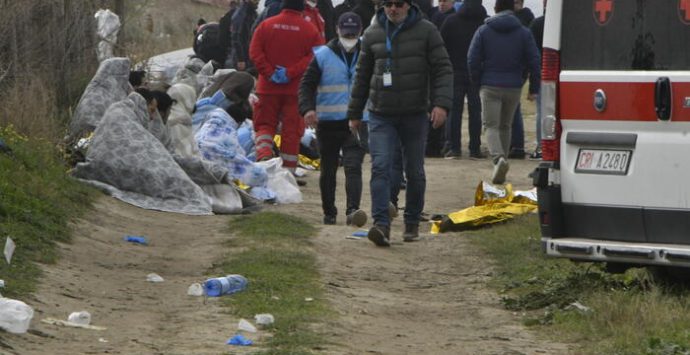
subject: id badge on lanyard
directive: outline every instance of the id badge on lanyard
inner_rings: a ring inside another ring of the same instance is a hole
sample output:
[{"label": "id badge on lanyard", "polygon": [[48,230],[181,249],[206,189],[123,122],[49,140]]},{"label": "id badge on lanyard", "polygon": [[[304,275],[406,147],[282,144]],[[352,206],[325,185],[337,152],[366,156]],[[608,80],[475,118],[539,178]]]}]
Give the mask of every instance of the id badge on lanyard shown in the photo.
[{"label": "id badge on lanyard", "polygon": [[388,54],[387,62],[386,67],[383,74],[383,87],[393,87],[393,82],[391,70],[392,59],[392,40],[400,29],[398,27],[389,38],[388,31],[388,21],[386,21],[386,27],[385,25],[386,35],[386,47]]}]

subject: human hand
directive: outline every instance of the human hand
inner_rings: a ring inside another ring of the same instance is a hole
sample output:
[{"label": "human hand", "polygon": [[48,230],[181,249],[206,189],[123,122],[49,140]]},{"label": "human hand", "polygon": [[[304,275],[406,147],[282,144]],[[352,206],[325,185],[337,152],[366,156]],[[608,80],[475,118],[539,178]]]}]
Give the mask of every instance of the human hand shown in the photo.
[{"label": "human hand", "polygon": [[441,127],[445,122],[447,117],[447,113],[446,109],[437,106],[432,109],[432,111],[430,116],[430,120],[432,123],[432,127],[435,129]]},{"label": "human hand", "polygon": [[270,79],[273,82],[277,84],[285,84],[289,83],[289,79],[287,76],[286,68],[281,66],[276,66],[276,68]]},{"label": "human hand", "polygon": [[309,110],[309,111],[305,113],[304,117],[305,123],[308,127],[315,128],[318,122],[318,118],[315,111],[313,110]]},{"label": "human hand", "polygon": [[527,97],[527,100],[530,101],[535,101],[537,98],[538,94],[530,93],[529,93]]},{"label": "human hand", "polygon": [[360,123],[361,125],[361,120],[359,119],[352,119],[350,120],[349,121],[349,125],[350,131],[354,134],[358,135],[359,131]]}]

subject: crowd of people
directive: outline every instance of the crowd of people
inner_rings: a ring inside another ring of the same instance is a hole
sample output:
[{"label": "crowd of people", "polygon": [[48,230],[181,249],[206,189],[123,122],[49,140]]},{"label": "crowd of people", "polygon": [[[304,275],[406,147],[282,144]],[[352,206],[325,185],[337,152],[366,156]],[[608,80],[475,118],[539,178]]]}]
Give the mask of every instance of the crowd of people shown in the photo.
[{"label": "crowd of people", "polygon": [[[274,135],[281,134],[279,153],[285,168],[294,172],[297,166],[301,139],[306,127],[315,129],[320,159],[320,187],[324,224],[336,224],[338,213],[335,201],[337,168],[342,165],[345,171],[346,206],[344,219],[348,225],[364,226],[368,216],[360,207],[362,192],[362,167],[365,154],[371,154],[371,193],[373,225],[367,237],[378,246],[390,246],[390,221],[397,213],[397,201],[401,186],[405,186],[404,242],[419,240],[419,225],[424,207],[426,184],[424,157],[462,158],[461,130],[464,105],[468,110],[468,158],[473,159],[491,159],[493,166],[492,183],[505,183],[509,168],[508,159],[523,159],[527,156],[520,103],[522,88],[529,78],[528,101],[539,100],[541,38],[543,34],[543,16],[536,18],[521,0],[494,0],[494,16],[489,16],[481,0],[438,0],[438,6],[432,6],[432,0],[346,0],[334,8],[331,0],[267,0],[261,13],[257,12],[257,0],[233,0],[227,13],[216,23],[199,22],[194,32],[196,55],[204,61],[213,61],[215,67],[247,72],[256,78],[256,100],[252,114],[257,162],[275,156]],[[530,158],[540,159],[539,141]],[[488,150],[482,149],[482,131]],[[540,117],[536,117],[538,139]]]}]

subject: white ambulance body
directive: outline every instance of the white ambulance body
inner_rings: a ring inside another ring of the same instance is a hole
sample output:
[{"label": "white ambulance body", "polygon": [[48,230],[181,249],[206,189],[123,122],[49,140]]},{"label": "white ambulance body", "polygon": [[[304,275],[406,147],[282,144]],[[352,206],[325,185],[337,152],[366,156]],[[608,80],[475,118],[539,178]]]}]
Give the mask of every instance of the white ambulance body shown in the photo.
[{"label": "white ambulance body", "polygon": [[547,0],[542,59],[542,140],[543,160],[533,176],[538,189],[542,244],[548,255],[575,259],[630,264],[679,266],[690,267],[690,0]]}]

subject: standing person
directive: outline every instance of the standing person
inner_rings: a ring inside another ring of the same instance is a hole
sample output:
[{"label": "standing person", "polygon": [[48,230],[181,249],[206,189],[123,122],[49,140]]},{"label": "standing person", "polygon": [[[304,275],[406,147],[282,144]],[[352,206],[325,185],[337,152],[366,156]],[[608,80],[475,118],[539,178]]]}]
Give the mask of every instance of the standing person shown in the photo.
[{"label": "standing person", "polygon": [[360,48],[359,38],[362,28],[361,19],[355,13],[347,12],[339,17],[336,31],[338,36],[327,44],[314,50],[315,55],[300,83],[299,98],[300,112],[304,117],[307,126],[315,127],[321,156],[320,175],[319,183],[324,216],[323,224],[336,224],[337,209],[335,205],[336,177],[340,153],[342,149],[342,164],[345,171],[346,207],[346,224],[361,227],[366,223],[366,213],[360,209],[360,203],[362,191],[362,165],[368,136],[365,121],[361,124],[358,131],[354,133],[350,131],[347,118],[347,105],[350,99],[350,91]]},{"label": "standing person", "polygon": [[303,16],[306,21],[313,24],[317,30],[321,35],[324,41],[326,37],[325,26],[325,20],[321,15],[319,10],[317,6],[317,1],[313,0],[305,0],[305,8],[303,12]]},{"label": "standing person", "polygon": [[224,62],[219,64],[223,64],[225,68],[231,68],[234,64],[232,53],[232,30],[231,25],[232,18],[234,14],[238,7],[237,1],[233,0],[229,4],[228,11],[223,15],[219,21],[219,31],[218,38],[219,44],[223,50],[224,58]]},{"label": "standing person", "polygon": [[317,6],[318,10],[324,21],[324,27],[325,37],[326,41],[329,41],[336,37],[337,37],[336,30],[336,23],[339,17],[340,16],[336,16],[335,11],[333,4],[331,0],[317,0]]},{"label": "standing person", "polygon": [[441,34],[453,66],[454,76],[454,86],[453,106],[449,119],[446,123],[446,158],[460,158],[462,149],[461,140],[462,118],[465,98],[467,98],[468,113],[469,151],[469,159],[484,159],[485,155],[481,151],[481,133],[482,129],[481,114],[481,103],[479,95],[479,84],[471,82],[467,64],[467,55],[474,33],[484,22],[487,16],[486,10],[481,4],[481,0],[467,0],[458,12],[449,16],[441,28]]},{"label": "standing person", "polygon": [[377,13],[374,22],[364,33],[348,113],[351,129],[356,130],[360,126],[365,105],[369,112],[369,145],[372,162],[371,180],[370,184],[374,225],[368,232],[368,238],[378,246],[390,246],[390,221],[388,210],[390,197],[391,167],[396,148],[396,141],[401,143],[407,182],[403,240],[409,242],[419,240],[418,226],[423,208],[426,183],[424,168],[424,148],[429,118],[437,128],[442,125],[452,104],[452,68],[440,34],[432,23],[424,19],[420,9],[410,1],[386,0]]},{"label": "standing person", "polygon": [[240,71],[244,71],[253,66],[249,58],[249,47],[252,34],[251,28],[257,17],[256,7],[259,0],[242,0],[242,4],[237,10],[232,17],[231,25],[232,51],[234,64],[233,67]]},{"label": "standing person", "polygon": [[532,35],[513,14],[513,0],[496,0],[495,9],[496,14],[488,19],[476,32],[472,40],[468,56],[468,66],[472,81],[481,85],[480,92],[482,107],[482,118],[485,129],[490,153],[494,164],[492,182],[496,184],[504,184],[509,167],[506,157],[510,148],[510,143],[512,120],[519,101],[525,68],[529,71],[530,82],[528,100],[533,101],[538,93],[540,76],[538,52]]},{"label": "standing person", "polygon": [[[444,151],[443,151],[445,140],[445,124],[437,128],[431,127],[431,121],[427,136],[426,155],[428,157],[443,157]],[[453,5],[452,0],[439,0],[438,6],[433,9],[433,14],[429,20],[440,30],[442,24],[449,15],[455,12]]]},{"label": "standing person", "polygon": [[[541,107],[541,93],[538,93],[536,101],[536,147],[534,151],[530,156],[530,160],[541,160],[542,156],[541,147],[541,122],[542,118]],[[530,26],[530,30],[532,33],[541,57],[543,46],[544,18],[545,20],[544,13],[541,16],[533,20]],[[547,4],[547,0],[543,0],[543,7],[545,12]]]},{"label": "standing person", "polygon": [[258,16],[253,24],[251,30],[252,35],[260,23],[269,18],[279,14],[281,10],[282,2],[281,0],[266,0],[264,4],[264,8]]},{"label": "standing person", "polygon": [[355,6],[352,11],[353,12],[359,15],[362,20],[363,26],[365,30],[372,22],[372,19],[376,12],[376,8],[374,2],[376,0],[359,0]]},{"label": "standing person", "polygon": [[257,161],[270,159],[273,155],[272,149],[274,136],[280,122],[282,125],[280,149],[284,167],[294,173],[297,166],[300,140],[304,130],[304,123],[299,113],[297,94],[300,79],[313,56],[312,51],[313,47],[323,44],[322,38],[313,25],[304,20],[302,13],[304,9],[304,0],[283,0],[283,9],[280,14],[265,20],[258,25],[253,35],[250,46],[250,59],[258,70],[259,76],[256,92],[259,98],[255,106],[254,117],[255,141]]},{"label": "standing person", "polygon": [[[508,157],[512,159],[524,159],[526,154],[525,150],[524,129],[524,122],[521,110],[521,105],[518,101],[518,105],[513,118],[513,127],[511,135],[511,139],[510,152]],[[530,9],[524,6],[524,0],[514,0],[514,15],[519,19],[521,24],[526,27],[529,27],[534,18],[534,16]],[[523,75],[523,86],[526,79],[526,75]]]}]

